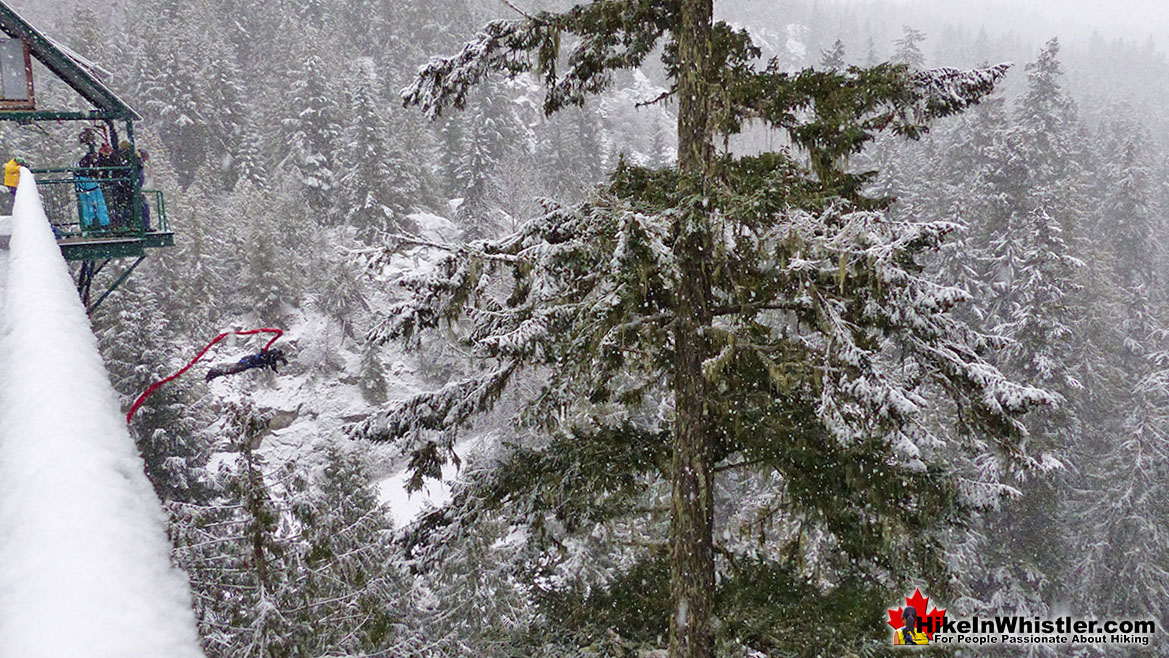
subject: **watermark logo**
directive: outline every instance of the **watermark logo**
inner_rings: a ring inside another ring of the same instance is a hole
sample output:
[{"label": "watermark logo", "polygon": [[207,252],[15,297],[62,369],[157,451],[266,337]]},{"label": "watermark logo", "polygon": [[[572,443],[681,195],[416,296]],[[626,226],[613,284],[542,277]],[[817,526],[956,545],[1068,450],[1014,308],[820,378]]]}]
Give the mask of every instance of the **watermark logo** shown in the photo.
[{"label": "watermark logo", "polygon": [[1156,621],[1151,619],[1078,617],[1073,615],[1039,616],[1020,614],[962,617],[948,616],[945,609],[930,606],[930,600],[916,588],[913,595],[905,598],[906,605],[888,609],[888,625],[894,629],[893,644],[901,646],[920,646],[934,644],[961,646],[1004,645],[1152,645],[1157,631]]},{"label": "watermark logo", "polygon": [[928,645],[934,638],[935,631],[940,630],[945,620],[946,610],[935,607],[927,612],[929,599],[921,594],[919,589],[915,589],[913,596],[905,598],[906,606],[888,609],[889,617],[888,623],[894,630],[894,645]]}]

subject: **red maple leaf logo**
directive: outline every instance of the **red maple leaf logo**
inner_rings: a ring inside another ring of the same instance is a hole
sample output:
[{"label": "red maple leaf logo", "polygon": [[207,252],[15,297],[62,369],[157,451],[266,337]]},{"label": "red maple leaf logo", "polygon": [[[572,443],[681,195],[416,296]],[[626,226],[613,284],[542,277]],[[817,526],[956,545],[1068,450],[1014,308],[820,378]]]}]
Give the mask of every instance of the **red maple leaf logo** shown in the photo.
[{"label": "red maple leaf logo", "polygon": [[[935,608],[927,614],[928,598],[921,595],[919,589],[915,589],[913,596],[906,598],[906,605],[914,607],[918,618],[923,624],[922,629],[932,642],[935,631],[940,629],[947,610]],[[895,629],[901,629],[904,625],[902,614],[904,607],[899,607],[895,609],[888,609],[889,615],[888,624]]]}]

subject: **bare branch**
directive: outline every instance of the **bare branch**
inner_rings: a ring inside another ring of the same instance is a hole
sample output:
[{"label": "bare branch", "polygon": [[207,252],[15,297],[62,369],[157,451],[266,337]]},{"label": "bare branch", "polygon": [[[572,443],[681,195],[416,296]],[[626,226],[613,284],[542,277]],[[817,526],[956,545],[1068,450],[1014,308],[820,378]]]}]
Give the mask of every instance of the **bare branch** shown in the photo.
[{"label": "bare branch", "polygon": [[530,20],[534,20],[534,16],[522,10],[517,7],[509,0],[503,0],[504,4],[513,10],[526,18]]},{"label": "bare branch", "polygon": [[634,107],[638,109],[656,104],[664,101],[670,97],[673,96],[676,90],[671,89],[665,91],[658,96],[650,100],[637,102]]}]

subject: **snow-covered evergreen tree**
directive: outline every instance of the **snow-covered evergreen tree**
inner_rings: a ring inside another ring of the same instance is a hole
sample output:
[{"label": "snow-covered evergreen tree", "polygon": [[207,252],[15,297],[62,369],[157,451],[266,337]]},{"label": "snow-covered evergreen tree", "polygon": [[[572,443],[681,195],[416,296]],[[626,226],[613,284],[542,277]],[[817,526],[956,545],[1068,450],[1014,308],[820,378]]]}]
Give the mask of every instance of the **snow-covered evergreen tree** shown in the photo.
[{"label": "snow-covered evergreen tree", "polygon": [[[271,208],[261,207],[262,201],[244,189],[241,196],[235,196],[236,202],[232,215],[240,220],[243,246],[247,257],[242,264],[243,268],[239,281],[232,294],[243,313],[253,312],[270,324],[285,316],[286,307],[299,305],[300,294],[304,289],[298,276],[303,270],[305,253],[310,247],[304,244],[300,250],[291,249],[293,228],[286,223],[282,224],[280,215]],[[288,182],[283,189],[287,191]]]},{"label": "snow-covered evergreen tree", "polygon": [[368,235],[409,230],[408,211],[419,195],[419,184],[411,177],[401,152],[391,152],[389,125],[378,110],[380,91],[372,60],[362,59],[357,62],[350,95],[345,154],[339,180],[342,208],[346,223],[357,227]]},{"label": "snow-covered evergreen tree", "polygon": [[302,626],[311,628],[308,655],[343,654],[358,655],[387,650],[396,643],[404,643],[405,637],[399,637],[402,619],[409,611],[394,603],[401,586],[398,581],[405,575],[397,573],[395,563],[389,559],[393,549],[390,540],[391,523],[385,508],[378,502],[366,461],[359,449],[329,444],[317,449],[324,461],[323,469],[313,477],[305,477],[303,464],[289,464],[285,470],[292,492],[287,503],[300,530],[296,547],[298,566],[290,575],[295,577],[296,596],[300,601],[297,611]]},{"label": "snow-covered evergreen tree", "polygon": [[376,348],[370,346],[362,350],[361,357],[360,386],[363,398],[371,404],[377,405],[384,404],[388,399],[385,373]]},{"label": "snow-covered evergreen tree", "polygon": [[1062,89],[1062,67],[1059,60],[1060,45],[1058,39],[1053,38],[1045,45],[1036,60],[1026,65],[1027,89],[1020,99],[1015,110],[1017,133],[1021,141],[1019,148],[1027,153],[1029,178],[1033,184],[1052,192],[1060,191],[1060,186],[1074,180],[1076,163],[1074,139],[1077,114],[1075,105]]},{"label": "snow-covered evergreen tree", "polygon": [[[207,139],[210,146],[208,155],[218,174],[217,181],[220,190],[230,190],[240,178],[256,180],[260,163],[251,112],[246,103],[249,94],[243,83],[242,73],[232,60],[227,58],[217,58],[210,63],[204,105],[215,109],[207,131]],[[221,48],[227,48],[226,43]]]},{"label": "snow-covered evergreen tree", "polygon": [[1118,257],[1113,268],[1121,285],[1127,288],[1144,287],[1151,288],[1165,281],[1165,277],[1159,276],[1164,250],[1161,237],[1164,221],[1150,188],[1150,173],[1145,159],[1145,150],[1139,142],[1140,134],[1129,133],[1111,176],[1112,188],[1105,202],[1097,229],[1107,242],[1107,249]]},{"label": "snow-covered evergreen tree", "polygon": [[518,136],[517,123],[509,95],[502,85],[488,84],[481,90],[468,110],[467,124],[469,128],[464,137],[454,173],[459,196],[463,201],[459,208],[459,217],[463,230],[468,237],[481,237],[497,234],[501,220],[489,203],[498,184],[496,177],[497,170],[507,150],[518,147],[515,142]]},{"label": "snow-covered evergreen tree", "polygon": [[209,655],[227,657],[260,656],[268,658],[298,654],[303,633],[292,616],[295,573],[289,569],[293,556],[288,527],[275,504],[263,475],[263,459],[254,452],[265,425],[246,406],[233,408],[229,422],[238,456],[233,466],[223,468],[221,484],[223,500],[204,505],[173,505],[175,557],[191,578],[195,607]]},{"label": "snow-covered evergreen tree", "polygon": [[176,560],[189,572],[209,656],[221,657],[377,654],[408,643],[400,618],[405,611],[394,602],[402,594],[401,576],[390,558],[390,521],[376,499],[363,456],[355,450],[326,445],[313,453],[324,463],[318,471],[305,462],[286,465],[271,482],[265,475],[265,460],[255,451],[267,427],[246,405],[232,409],[229,431],[237,434],[232,447],[239,453],[233,465],[223,467],[219,500],[204,504],[173,504]]},{"label": "snow-covered evergreen tree", "polygon": [[[1165,494],[1163,449],[1169,426],[1165,410],[1168,359],[1163,348],[1169,323],[1164,313],[1163,270],[1166,255],[1159,237],[1163,226],[1148,175],[1139,135],[1121,129],[1111,141],[1117,146],[1111,149],[1101,140],[1103,156],[1113,160],[1104,166],[1108,189],[1097,211],[1095,231],[1102,238],[1096,242],[1096,307],[1109,321],[1097,323],[1098,339],[1107,357],[1094,391],[1097,413],[1090,438],[1078,447],[1085,461],[1075,494],[1064,503],[1072,520],[1084,529],[1077,537],[1074,590],[1084,605],[1102,598],[1110,608],[1134,615],[1163,619],[1169,578],[1162,567],[1167,555],[1158,530],[1164,519],[1162,506],[1155,502]],[[1126,561],[1110,559],[1118,553],[1130,556]]]},{"label": "snow-covered evergreen tree", "polygon": [[290,95],[286,113],[282,119],[281,142],[275,146],[279,155],[277,159],[286,170],[294,174],[298,183],[302,186],[310,208],[319,215],[317,221],[326,225],[335,223],[330,215],[334,205],[334,196],[338,185],[341,126],[334,79],[330,74],[335,68],[325,62],[323,53],[314,47],[321,37],[317,31],[311,31],[305,37],[305,54],[288,72]]},{"label": "snow-covered evergreen tree", "polygon": [[842,40],[837,38],[830,49],[821,52],[821,56],[820,67],[827,69],[843,69],[845,66],[845,46]]},{"label": "snow-covered evergreen tree", "polygon": [[[482,518],[482,499],[546,537],[549,547],[577,545],[582,537],[650,527],[629,513],[669,489],[668,523],[647,539],[669,554],[667,596],[651,608],[659,629],[668,627],[671,656],[713,656],[716,640],[741,651],[781,652],[784,640],[753,635],[748,624],[715,623],[714,579],[744,602],[734,619],[771,620],[774,612],[751,583],[783,584],[804,607],[872,578],[881,568],[921,574],[939,566],[934,533],[964,507],[962,488],[936,448],[949,440],[916,422],[937,390],[955,396],[986,457],[1020,456],[1018,413],[1052,398],[1038,389],[1012,384],[976,355],[977,340],[944,312],[964,299],[963,293],[916,276],[919,260],[950,231],[950,224],[893,221],[880,212],[887,204],[858,194],[862,178],[839,167],[883,126],[916,137],[934,117],[957,112],[987,93],[1005,69],[912,73],[904,65],[789,75],[752,64],[759,54],[746,33],[711,20],[711,2],[688,0],[670,7],[613,1],[490,24],[459,56],[429,64],[405,96],[431,113],[465,105],[468,90],[495,69],[513,76],[536,67],[546,75],[545,112],[553,113],[607,87],[609,70],[638,66],[668,30],[676,45],[664,62],[679,102],[679,170],[618,169],[605,193],[579,206],[553,205],[514,234],[456,249],[434,274],[405,282],[415,297],[392,310],[373,338],[414,340],[419,332],[450,326],[483,361],[482,373],[394,404],[360,428],[368,438],[397,441],[411,454],[415,477],[434,476],[451,455],[457,429],[497,401],[527,371],[544,379],[515,422],[536,435],[472,482],[447,522]],[[726,561],[714,557],[724,521],[714,507],[715,480],[738,468],[783,482],[769,503],[788,512],[771,518],[758,545],[736,534],[718,543]],[[762,118],[810,153],[807,169],[783,153],[716,159],[712,143],[748,117]],[[611,629],[637,647],[661,646],[662,637],[634,626]],[[817,592],[794,584],[828,563],[835,569],[831,584]],[[563,73],[554,64],[561,33],[578,35]],[[863,640],[841,636],[832,641],[841,652]],[[639,566],[654,558],[650,550],[633,561]],[[977,476],[993,480],[995,469],[981,469]],[[716,62],[699,54],[721,52]]]},{"label": "snow-covered evergreen tree", "polygon": [[346,146],[344,174],[339,178],[345,199],[343,210],[347,223],[368,229],[383,230],[388,223],[391,210],[382,189],[388,177],[386,140],[387,126],[377,110],[378,84],[371,60],[365,59],[356,61],[353,87],[349,91],[349,126],[345,134]]},{"label": "snow-covered evergreen tree", "polygon": [[437,129],[438,163],[441,179],[442,190],[449,199],[462,199],[463,190],[459,183],[459,159],[463,150],[464,134],[461,122],[449,118],[438,123]]},{"label": "snow-covered evergreen tree", "polygon": [[903,64],[914,70],[920,70],[925,68],[925,57],[921,50],[921,45],[925,39],[924,33],[907,25],[903,27],[903,35],[894,42],[894,52],[892,62]]}]

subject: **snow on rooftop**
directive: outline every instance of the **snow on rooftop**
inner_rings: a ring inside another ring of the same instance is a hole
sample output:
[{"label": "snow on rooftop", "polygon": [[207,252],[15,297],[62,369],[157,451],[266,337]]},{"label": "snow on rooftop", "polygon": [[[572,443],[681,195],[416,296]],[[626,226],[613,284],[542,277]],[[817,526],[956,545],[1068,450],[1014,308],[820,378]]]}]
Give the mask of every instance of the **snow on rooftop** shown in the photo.
[{"label": "snow on rooftop", "polygon": [[132,656],[202,657],[186,578],[171,566],[163,513],[143,470],[143,465],[121,415],[117,396],[108,378],[85,312],[47,222],[32,175],[23,169],[13,217],[10,248],[0,254],[0,303],[0,577],[0,658],[108,658]]}]

